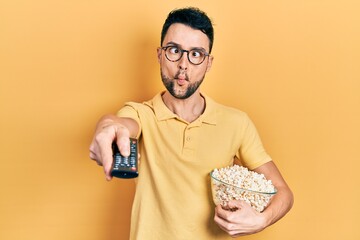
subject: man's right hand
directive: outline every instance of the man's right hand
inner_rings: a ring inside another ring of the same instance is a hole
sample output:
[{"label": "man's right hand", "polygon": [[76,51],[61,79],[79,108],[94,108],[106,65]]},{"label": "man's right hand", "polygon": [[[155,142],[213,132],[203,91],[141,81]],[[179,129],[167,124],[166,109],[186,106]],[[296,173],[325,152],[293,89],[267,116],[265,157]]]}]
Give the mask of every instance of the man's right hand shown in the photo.
[{"label": "man's right hand", "polygon": [[[112,166],[113,159],[112,146],[112,142],[116,141],[121,154],[125,156],[129,156],[130,152],[130,145],[129,138],[136,136],[138,128],[137,124],[134,120],[125,118],[119,118],[114,115],[106,115],[100,119],[96,127],[95,133],[89,149],[90,151],[90,158],[95,161],[96,161],[98,165],[103,166],[104,172],[107,180],[110,181],[112,178],[110,171]],[[133,134],[131,134],[130,130],[133,130]]]}]

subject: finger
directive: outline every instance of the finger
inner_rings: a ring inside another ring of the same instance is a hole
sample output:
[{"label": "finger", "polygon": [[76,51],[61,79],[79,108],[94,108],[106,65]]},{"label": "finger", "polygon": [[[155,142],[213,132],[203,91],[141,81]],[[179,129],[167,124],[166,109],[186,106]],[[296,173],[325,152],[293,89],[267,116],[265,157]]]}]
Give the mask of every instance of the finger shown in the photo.
[{"label": "finger", "polygon": [[[221,207],[219,205],[219,208],[216,208],[216,213],[214,219],[215,223],[224,231],[228,233],[230,236],[234,237],[246,235],[242,229],[240,228],[239,227],[237,223],[232,220],[235,218],[235,214],[233,211],[225,210]],[[224,213],[223,214],[223,215],[220,214]]]},{"label": "finger", "polygon": [[244,204],[247,204],[244,201],[240,200],[232,200],[228,202],[228,206],[230,209],[235,210],[243,208]]},{"label": "finger", "polygon": [[229,210],[224,209],[220,204],[216,206],[215,211],[215,217],[219,217],[218,218],[223,220],[224,221],[228,222]]},{"label": "finger", "polygon": [[229,221],[228,217],[226,217],[228,213],[232,213],[228,211],[221,208],[223,207],[219,206],[217,207],[220,207],[215,209],[215,213],[214,220],[217,225],[224,231],[231,235],[231,233],[234,229],[235,225],[230,221]]},{"label": "finger", "polygon": [[96,163],[100,166],[102,166],[102,164],[96,153],[95,149],[95,145],[94,142],[93,142],[90,147],[89,149],[90,151],[89,155],[90,159],[96,161]]},{"label": "finger", "polygon": [[220,209],[217,206],[215,209],[214,221],[218,224],[220,228],[226,231],[226,227],[225,227],[228,223],[229,222],[225,220],[223,215],[220,213],[219,212]]},{"label": "finger", "polygon": [[121,154],[122,155],[126,157],[130,155],[130,134],[128,129],[124,127],[121,127],[117,129],[116,133],[116,137],[117,141],[116,142],[118,146],[119,150]]},{"label": "finger", "polygon": [[90,159],[95,160],[96,160],[97,157],[95,151],[95,147],[94,140],[93,140],[89,148],[90,153],[89,155]]},{"label": "finger", "polygon": [[120,152],[122,156],[128,157],[130,154],[130,140],[128,135],[122,135],[121,137],[117,138],[117,141],[116,141]]},{"label": "finger", "polygon": [[103,151],[104,153],[102,157],[103,161],[102,165],[103,167],[106,179],[106,180],[110,181],[112,178],[111,173],[111,169],[113,160],[112,157],[112,152],[110,156],[106,150],[106,154],[105,151]]},{"label": "finger", "polygon": [[243,200],[233,200],[228,202],[229,206],[234,208],[241,209],[244,211],[252,210],[256,210],[252,208],[250,203],[247,202]]},{"label": "finger", "polygon": [[92,152],[90,152],[89,156],[91,160],[95,160],[96,162],[96,154]]},{"label": "finger", "polygon": [[110,173],[113,160],[112,154],[113,156],[112,149],[112,139],[105,139],[104,137],[104,139],[97,141],[100,155],[101,163],[99,161],[100,165],[102,163],[105,175],[107,180],[111,180],[111,178],[112,178]]},{"label": "finger", "polygon": [[215,223],[219,226],[219,228],[226,232],[228,232],[228,231],[227,227],[226,227],[229,223],[225,221],[224,220],[219,218],[219,219],[214,218],[216,219],[214,219]]}]

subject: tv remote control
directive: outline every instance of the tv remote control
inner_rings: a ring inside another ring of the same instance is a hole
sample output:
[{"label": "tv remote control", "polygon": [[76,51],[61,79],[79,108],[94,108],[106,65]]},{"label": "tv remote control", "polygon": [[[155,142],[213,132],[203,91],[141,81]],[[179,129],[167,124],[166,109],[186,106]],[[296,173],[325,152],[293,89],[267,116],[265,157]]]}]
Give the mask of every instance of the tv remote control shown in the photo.
[{"label": "tv remote control", "polygon": [[136,178],[138,175],[138,157],[137,140],[132,138],[130,138],[130,155],[127,157],[122,156],[120,152],[116,143],[117,142],[113,142],[112,146],[113,152],[113,163],[111,173],[112,176],[120,178]]}]

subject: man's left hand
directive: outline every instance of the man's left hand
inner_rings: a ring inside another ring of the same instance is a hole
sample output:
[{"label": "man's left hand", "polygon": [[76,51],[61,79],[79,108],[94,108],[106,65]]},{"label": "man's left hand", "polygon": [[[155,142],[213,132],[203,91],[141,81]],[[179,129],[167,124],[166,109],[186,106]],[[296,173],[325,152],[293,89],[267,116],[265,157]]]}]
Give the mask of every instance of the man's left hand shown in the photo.
[{"label": "man's left hand", "polygon": [[228,203],[228,208],[225,208],[220,205],[216,206],[215,211],[215,215],[214,220],[219,226],[223,230],[233,237],[243,236],[256,233],[264,229],[266,225],[265,224],[265,219],[262,214],[253,209],[249,204],[244,201],[238,200],[233,200]]}]

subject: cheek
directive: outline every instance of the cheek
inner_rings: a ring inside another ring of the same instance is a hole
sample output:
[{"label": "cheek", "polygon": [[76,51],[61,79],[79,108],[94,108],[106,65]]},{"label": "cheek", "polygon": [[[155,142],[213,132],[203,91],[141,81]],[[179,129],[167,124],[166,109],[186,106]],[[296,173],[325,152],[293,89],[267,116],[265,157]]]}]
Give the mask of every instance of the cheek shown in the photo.
[{"label": "cheek", "polygon": [[178,67],[176,63],[170,62],[166,59],[163,57],[159,59],[160,67],[163,72],[172,73],[176,73],[178,71]]},{"label": "cheek", "polygon": [[203,77],[206,73],[208,70],[207,66],[205,65],[203,66],[201,66],[198,70],[197,68],[194,72],[193,70],[194,75],[196,75],[198,77]]},{"label": "cheek", "polygon": [[168,78],[174,78],[172,77],[176,74],[172,73],[174,72],[174,70],[165,64],[161,64],[160,62],[160,68],[161,74],[167,77]]}]

